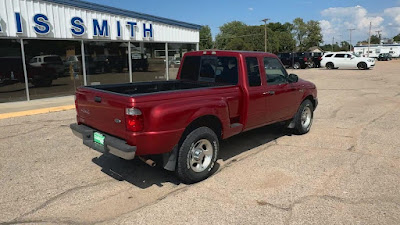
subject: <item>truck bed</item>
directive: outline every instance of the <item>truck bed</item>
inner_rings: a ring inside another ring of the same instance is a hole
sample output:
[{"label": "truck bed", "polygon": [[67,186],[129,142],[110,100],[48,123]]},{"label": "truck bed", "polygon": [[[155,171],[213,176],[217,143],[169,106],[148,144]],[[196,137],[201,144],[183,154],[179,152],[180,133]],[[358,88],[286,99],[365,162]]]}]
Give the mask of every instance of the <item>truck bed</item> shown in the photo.
[{"label": "truck bed", "polygon": [[213,83],[207,82],[191,81],[179,80],[172,81],[167,81],[145,82],[133,83],[117,84],[105,85],[87,86],[90,88],[115,93],[131,96],[136,96],[136,95],[153,93],[171,91],[175,91],[182,90],[203,88],[219,86],[224,86],[224,84]]}]

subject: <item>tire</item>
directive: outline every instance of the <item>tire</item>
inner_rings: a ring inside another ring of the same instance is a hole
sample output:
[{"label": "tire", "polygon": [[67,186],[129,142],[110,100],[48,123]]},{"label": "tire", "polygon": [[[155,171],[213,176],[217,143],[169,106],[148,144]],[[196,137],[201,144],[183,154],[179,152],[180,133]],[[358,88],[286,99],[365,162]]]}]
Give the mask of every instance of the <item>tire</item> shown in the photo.
[{"label": "tire", "polygon": [[300,69],[301,66],[299,62],[295,62],[297,63],[294,63],[293,68],[294,69]]},{"label": "tire", "polygon": [[316,68],[316,64],[313,62],[312,62],[308,64],[308,68]]},{"label": "tire", "polygon": [[295,125],[294,129],[294,133],[300,135],[308,133],[312,125],[313,121],[313,117],[314,107],[311,101],[307,99],[303,101],[298,110],[294,118]]},{"label": "tire", "polygon": [[334,69],[334,64],[330,62],[326,64],[326,68],[329,69]]},{"label": "tire", "polygon": [[179,179],[186,184],[190,184],[198,182],[208,178],[211,174],[217,158],[219,147],[219,141],[217,136],[214,131],[207,127],[201,127],[194,130],[187,135],[184,140],[179,149],[176,172]]},{"label": "tire", "polygon": [[357,64],[358,69],[363,70],[364,70],[368,68],[366,63],[365,62],[361,62]]}]

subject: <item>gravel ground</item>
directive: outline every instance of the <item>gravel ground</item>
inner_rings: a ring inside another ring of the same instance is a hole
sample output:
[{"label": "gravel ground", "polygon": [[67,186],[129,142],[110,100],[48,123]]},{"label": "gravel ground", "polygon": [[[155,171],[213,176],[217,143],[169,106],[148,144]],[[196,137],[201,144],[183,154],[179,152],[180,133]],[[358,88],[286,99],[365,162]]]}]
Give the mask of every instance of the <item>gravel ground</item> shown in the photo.
[{"label": "gravel ground", "polygon": [[374,69],[365,71],[312,69],[288,71],[316,83],[319,93],[319,105],[315,113],[314,123],[310,133],[302,136],[291,136],[275,125],[254,130],[223,141],[218,162],[218,170],[212,177],[200,183],[188,186],[180,183],[173,174],[158,168],[152,168],[137,160],[127,161],[111,156],[104,156],[85,147],[71,132],[68,125],[75,120],[75,110],[24,117],[0,120],[0,191],[0,224],[91,224],[95,223],[112,224],[356,224],[400,224],[400,126],[400,59],[388,62],[378,62]]}]

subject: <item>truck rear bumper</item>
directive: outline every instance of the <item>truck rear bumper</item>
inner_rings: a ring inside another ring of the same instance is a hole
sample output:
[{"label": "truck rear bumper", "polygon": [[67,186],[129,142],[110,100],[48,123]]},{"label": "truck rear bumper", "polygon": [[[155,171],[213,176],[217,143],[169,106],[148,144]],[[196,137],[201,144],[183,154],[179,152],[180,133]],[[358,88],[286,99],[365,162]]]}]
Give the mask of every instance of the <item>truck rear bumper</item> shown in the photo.
[{"label": "truck rear bumper", "polygon": [[95,142],[93,138],[94,132],[98,132],[98,131],[90,127],[83,125],[79,125],[75,123],[70,125],[70,127],[74,135],[78,137],[83,140],[83,144],[93,149],[102,153],[109,153],[127,160],[132,160],[135,156],[136,150],[136,146],[127,145],[125,140],[117,138],[113,136],[102,133],[105,137],[104,141],[104,145],[99,144]]}]

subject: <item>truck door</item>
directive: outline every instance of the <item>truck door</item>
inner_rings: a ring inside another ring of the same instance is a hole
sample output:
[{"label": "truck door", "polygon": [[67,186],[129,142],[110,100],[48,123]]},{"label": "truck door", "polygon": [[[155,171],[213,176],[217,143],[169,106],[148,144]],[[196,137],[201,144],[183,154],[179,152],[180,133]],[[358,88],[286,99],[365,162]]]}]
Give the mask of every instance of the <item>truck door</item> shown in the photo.
[{"label": "truck door", "polygon": [[264,57],[264,64],[265,74],[267,82],[266,108],[267,120],[266,122],[270,123],[280,121],[284,119],[289,119],[295,114],[298,103],[301,99],[302,96],[298,92],[296,88],[295,84],[289,83],[287,79],[288,75],[286,71],[283,67],[281,63],[275,58],[269,57]]},{"label": "truck door", "polygon": [[267,115],[266,114],[266,87],[262,82],[260,70],[260,63],[256,57],[245,57],[246,65],[246,70],[248,85],[247,84],[248,94],[248,98],[247,119],[245,129],[253,128],[265,124]]}]

